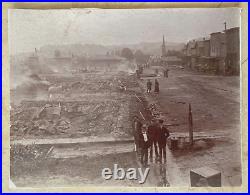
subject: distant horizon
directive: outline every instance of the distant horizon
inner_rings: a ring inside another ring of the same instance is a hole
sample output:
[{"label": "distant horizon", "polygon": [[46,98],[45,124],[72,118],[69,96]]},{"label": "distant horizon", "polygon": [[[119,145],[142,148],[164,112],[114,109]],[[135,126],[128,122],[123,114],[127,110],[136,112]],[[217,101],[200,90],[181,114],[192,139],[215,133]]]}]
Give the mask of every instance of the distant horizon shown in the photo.
[{"label": "distant horizon", "polygon": [[[107,45],[95,43],[70,43],[54,44],[45,44],[40,47],[35,47],[29,51],[23,52],[18,52],[14,54],[9,54],[13,56],[21,54],[29,53],[33,53],[35,49],[35,48],[39,50],[44,47],[49,46],[58,46],[81,45],[81,46],[88,45],[98,46],[109,47],[124,47],[124,48],[128,46],[138,45],[143,44],[155,44],[159,43],[159,49],[161,46],[162,41],[155,41],[149,42],[151,41],[144,41],[146,42],[130,43],[126,44],[112,45]],[[172,45],[176,45],[187,44],[183,42],[165,42],[166,46],[168,46],[168,43],[170,43]],[[129,47],[127,48],[132,49],[134,48],[129,48]]]},{"label": "distant horizon", "polygon": [[224,29],[224,22],[227,21],[227,28],[240,27],[240,9],[236,8],[167,8],[165,9],[73,9],[51,10],[35,10],[13,9],[9,10],[9,15],[8,30],[10,52],[11,54],[27,52],[32,52],[35,48],[39,48],[45,45],[58,45],[79,44],[83,45],[87,44],[92,45],[114,46],[127,45],[134,45],[142,43],[157,43],[162,41],[162,36],[165,36],[166,43],[185,43],[196,38],[209,36],[212,32],[222,32]]},{"label": "distant horizon", "polygon": [[[89,45],[104,46],[108,47],[109,46],[114,46],[112,47],[119,46],[134,45],[145,44],[149,44],[147,43],[151,44],[162,43],[162,41],[145,41],[141,42],[130,43],[124,44],[109,44],[111,45],[106,44],[90,43],[70,43],[54,44],[45,44],[40,47],[40,48],[45,46],[54,45],[52,46],[59,45]],[[185,44],[185,42],[166,42],[165,40],[166,45],[168,44],[166,43],[175,44]]]}]

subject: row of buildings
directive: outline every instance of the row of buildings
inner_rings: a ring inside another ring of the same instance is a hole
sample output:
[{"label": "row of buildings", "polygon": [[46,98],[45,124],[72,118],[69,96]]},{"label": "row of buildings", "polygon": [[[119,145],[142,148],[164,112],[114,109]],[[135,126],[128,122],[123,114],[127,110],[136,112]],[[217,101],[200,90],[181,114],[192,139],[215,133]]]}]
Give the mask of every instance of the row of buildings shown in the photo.
[{"label": "row of buildings", "polygon": [[222,32],[215,32],[210,34],[210,37],[192,40],[188,42],[185,46],[183,50],[183,63],[192,69],[195,69],[199,71],[214,72],[215,74],[230,75],[239,75],[240,69],[240,30],[238,26],[234,28],[226,29]]}]

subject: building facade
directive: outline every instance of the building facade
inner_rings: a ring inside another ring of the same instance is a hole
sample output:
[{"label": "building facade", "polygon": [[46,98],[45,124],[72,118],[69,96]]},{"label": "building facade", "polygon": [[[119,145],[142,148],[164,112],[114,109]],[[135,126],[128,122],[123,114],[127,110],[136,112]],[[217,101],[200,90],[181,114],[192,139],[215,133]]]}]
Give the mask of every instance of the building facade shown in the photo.
[{"label": "building facade", "polygon": [[192,69],[195,69],[199,71],[211,72],[216,74],[229,75],[239,75],[240,69],[240,40],[239,27],[227,29],[223,32],[219,32],[211,33],[209,38],[198,39],[189,41],[185,46],[183,50],[184,55],[183,62],[184,64]]},{"label": "building facade", "polygon": [[215,57],[224,58],[226,55],[226,46],[225,33],[221,32],[217,32],[215,33],[211,33],[210,36],[210,55],[211,57]]},{"label": "building facade", "polygon": [[226,74],[233,75],[239,75],[240,71],[240,30],[237,26],[236,28],[230,28],[232,29],[225,30],[226,38],[226,45],[227,43],[226,52],[226,56],[225,60],[226,68]]},{"label": "building facade", "polygon": [[203,39],[196,42],[196,52],[197,56],[202,57],[206,57],[210,56],[210,39],[203,38]]},{"label": "building facade", "polygon": [[216,32],[210,34],[210,57],[211,55],[210,61],[210,65],[213,69],[215,74],[225,74],[225,64],[226,50],[226,46],[225,33],[223,32]]}]

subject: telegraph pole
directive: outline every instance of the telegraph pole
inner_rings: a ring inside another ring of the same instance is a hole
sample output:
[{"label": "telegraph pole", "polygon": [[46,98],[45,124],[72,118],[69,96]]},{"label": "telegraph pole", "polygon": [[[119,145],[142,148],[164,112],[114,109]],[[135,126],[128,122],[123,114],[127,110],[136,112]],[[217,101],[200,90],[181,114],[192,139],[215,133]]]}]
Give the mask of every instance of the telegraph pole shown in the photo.
[{"label": "telegraph pole", "polygon": [[225,32],[227,29],[227,23],[225,21],[224,24]]},{"label": "telegraph pole", "polygon": [[189,102],[189,118],[188,116],[189,122],[189,141],[191,147],[193,144],[193,123],[192,112],[191,105]]}]

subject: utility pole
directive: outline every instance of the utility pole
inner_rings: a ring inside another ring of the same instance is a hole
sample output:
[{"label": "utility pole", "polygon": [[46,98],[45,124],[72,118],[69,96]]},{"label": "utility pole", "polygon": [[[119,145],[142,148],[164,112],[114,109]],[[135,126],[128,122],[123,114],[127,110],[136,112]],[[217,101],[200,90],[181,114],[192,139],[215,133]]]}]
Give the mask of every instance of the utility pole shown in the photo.
[{"label": "utility pole", "polygon": [[193,123],[192,112],[191,105],[189,102],[189,118],[188,116],[189,122],[189,141],[191,147],[193,144]]},{"label": "utility pole", "polygon": [[227,29],[227,23],[225,21],[224,24],[225,32]]}]

